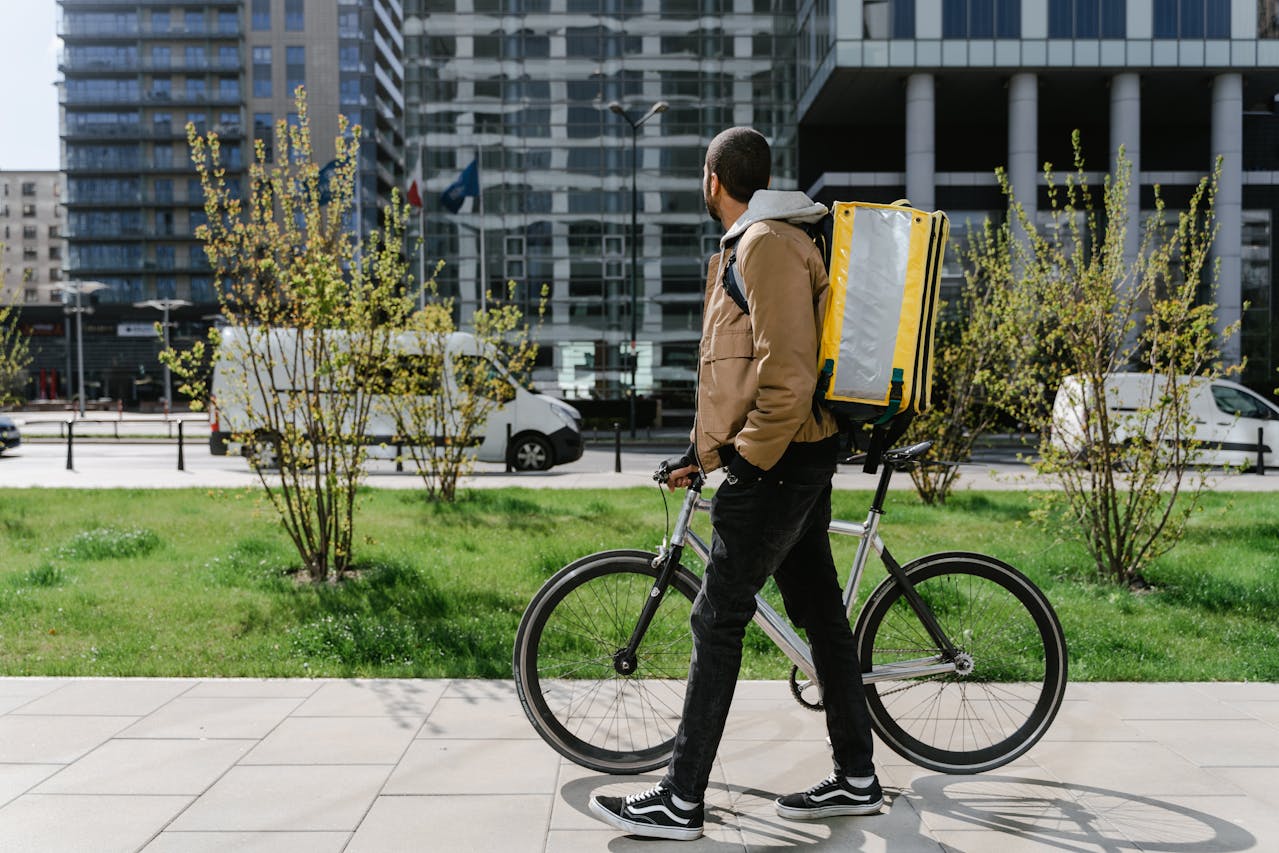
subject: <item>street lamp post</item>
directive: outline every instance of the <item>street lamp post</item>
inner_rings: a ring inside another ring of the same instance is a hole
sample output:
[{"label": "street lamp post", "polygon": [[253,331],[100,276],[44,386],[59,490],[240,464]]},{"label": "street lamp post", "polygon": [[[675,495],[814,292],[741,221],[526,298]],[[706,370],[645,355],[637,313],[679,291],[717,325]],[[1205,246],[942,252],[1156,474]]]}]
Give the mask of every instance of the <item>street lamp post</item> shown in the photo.
[{"label": "street lamp post", "polygon": [[[170,345],[169,328],[169,313],[171,309],[191,306],[191,302],[180,299],[165,298],[163,299],[155,299],[134,303],[134,307],[141,308],[151,308],[163,311],[162,325],[164,350],[168,350]],[[164,402],[172,410],[171,383],[170,367],[166,362],[163,366],[164,372]]]},{"label": "street lamp post", "polygon": [[[76,324],[76,339],[79,398],[79,413],[82,418],[85,414],[85,392],[82,331],[82,315],[87,312],[92,313],[93,307],[81,305],[81,295],[95,292],[107,288],[105,283],[91,281],[65,282],[60,288],[64,295],[64,314],[75,314]],[[71,307],[66,299],[67,295],[75,295],[75,306]]]},{"label": "street lamp post", "polygon": [[637,342],[638,294],[637,252],[638,237],[637,152],[637,139],[640,126],[654,116],[667,110],[669,105],[664,101],[658,101],[639,120],[633,120],[618,101],[614,101],[609,104],[610,111],[622,117],[630,127],[632,134],[632,191],[631,195],[632,209],[630,237],[631,247],[631,340],[630,347],[631,359],[630,372],[631,376],[629,416],[631,437],[636,438],[637,418],[636,412],[638,347]]}]

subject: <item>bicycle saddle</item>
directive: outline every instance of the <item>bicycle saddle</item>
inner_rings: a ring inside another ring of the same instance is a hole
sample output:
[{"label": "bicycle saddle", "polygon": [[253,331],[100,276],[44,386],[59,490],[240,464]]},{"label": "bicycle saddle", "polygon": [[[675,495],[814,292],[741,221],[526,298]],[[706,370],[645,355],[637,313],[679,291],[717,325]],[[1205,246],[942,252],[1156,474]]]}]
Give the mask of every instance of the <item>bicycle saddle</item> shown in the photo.
[{"label": "bicycle saddle", "polygon": [[910,446],[903,448],[895,448],[884,453],[883,457],[884,461],[893,464],[898,464],[914,460],[925,454],[931,447],[933,442],[929,440]]}]

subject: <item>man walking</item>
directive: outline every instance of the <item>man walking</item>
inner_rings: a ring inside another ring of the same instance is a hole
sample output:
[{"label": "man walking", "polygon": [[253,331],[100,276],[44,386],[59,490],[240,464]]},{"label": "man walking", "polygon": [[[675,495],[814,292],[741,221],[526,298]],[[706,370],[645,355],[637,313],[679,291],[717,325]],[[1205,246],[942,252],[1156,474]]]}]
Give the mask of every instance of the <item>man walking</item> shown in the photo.
[{"label": "man walking", "polygon": [[692,610],[693,652],[682,720],[666,777],[651,790],[625,797],[593,797],[589,808],[604,822],[635,835],[691,841],[703,834],[703,799],[740,670],[743,634],[755,611],[754,597],[770,575],[776,579],[790,619],[807,633],[821,686],[834,762],[832,774],[808,790],[777,799],[778,814],[795,819],[872,814],[883,808],[882,792],[874,773],[870,725],[852,636],[830,550],[831,484],[838,448],[834,419],[814,404],[820,330],[829,285],[821,253],[797,223],[817,222],[827,211],[802,193],[769,191],[772,156],[766,139],[754,129],[736,126],[719,134],[708,147],[702,185],[708,212],[726,228],[719,253],[710,259],[705,297],[695,424],[688,453],[673,465],[669,488],[687,487],[693,472],[727,468],[725,480],[713,497],[711,554],[703,585]]}]

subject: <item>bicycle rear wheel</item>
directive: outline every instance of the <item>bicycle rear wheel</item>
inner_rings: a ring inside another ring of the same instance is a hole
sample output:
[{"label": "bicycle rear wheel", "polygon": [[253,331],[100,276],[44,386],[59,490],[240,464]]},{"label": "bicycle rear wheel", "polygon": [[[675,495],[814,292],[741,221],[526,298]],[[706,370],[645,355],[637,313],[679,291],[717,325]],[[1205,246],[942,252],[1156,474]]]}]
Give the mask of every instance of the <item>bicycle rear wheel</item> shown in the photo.
[{"label": "bicycle rear wheel", "polygon": [[513,659],[517,693],[527,716],[541,737],[562,755],[583,766],[605,773],[626,774],[646,772],[668,763],[681,716],[692,645],[690,622],[691,606],[701,580],[682,566],[677,567],[665,597],[640,645],[634,670],[624,675],[615,667],[614,654],[626,646],[659,571],[651,566],[655,555],[640,551],[608,551],[586,556],[554,574],[530,602],[517,631]]},{"label": "bicycle rear wheel", "polygon": [[[1067,680],[1067,649],[1059,621],[1043,593],[1021,573],[997,559],[973,553],[942,553],[915,560],[903,569],[959,651],[957,672],[866,684],[865,692],[874,728],[887,745],[904,758],[932,770],[958,774],[982,772],[1006,764],[1026,752],[1045,733],[1061,705]],[[874,590],[854,628],[862,671],[892,663],[941,655],[904,596],[901,587],[891,575]]]}]

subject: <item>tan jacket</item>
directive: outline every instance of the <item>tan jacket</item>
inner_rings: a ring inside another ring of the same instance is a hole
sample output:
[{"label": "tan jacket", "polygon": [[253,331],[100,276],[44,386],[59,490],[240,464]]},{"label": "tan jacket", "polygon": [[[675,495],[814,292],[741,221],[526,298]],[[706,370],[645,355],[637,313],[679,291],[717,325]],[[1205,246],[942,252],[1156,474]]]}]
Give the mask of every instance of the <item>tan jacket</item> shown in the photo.
[{"label": "tan jacket", "polygon": [[816,442],[837,432],[833,417],[824,411],[814,414],[813,397],[816,384],[821,322],[828,293],[828,279],[820,252],[802,229],[778,220],[764,220],[751,223],[736,244],[736,267],[751,313],[745,315],[721,285],[729,248],[711,258],[706,286],[695,421],[692,437],[702,468],[708,472],[726,463],[718,449],[728,444],[754,466],[766,470],[773,467],[791,442]]}]

